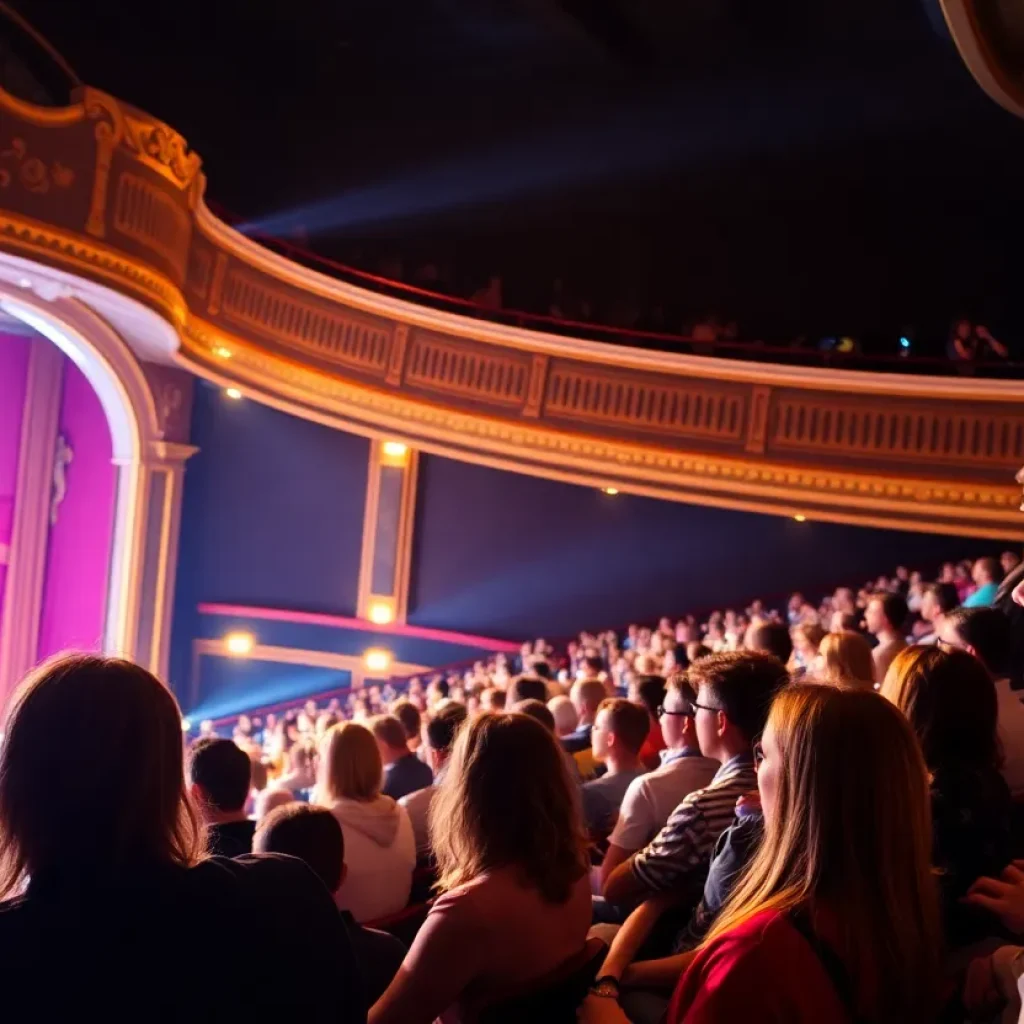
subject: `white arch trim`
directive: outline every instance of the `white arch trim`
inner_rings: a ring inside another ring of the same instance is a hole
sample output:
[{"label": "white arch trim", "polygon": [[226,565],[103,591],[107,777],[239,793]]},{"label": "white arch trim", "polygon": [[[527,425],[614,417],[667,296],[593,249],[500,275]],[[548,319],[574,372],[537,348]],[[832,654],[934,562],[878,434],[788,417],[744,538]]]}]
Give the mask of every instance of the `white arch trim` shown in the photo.
[{"label": "white arch trim", "polygon": [[[78,366],[97,392],[110,427],[115,464],[118,468],[112,557],[107,594],[103,646],[105,652],[134,656],[135,636],[139,617],[149,488],[147,479],[149,454],[161,437],[155,403],[145,377],[131,350],[109,324],[83,303],[61,291],[48,295],[45,287],[35,292],[28,277],[13,287],[0,281],[0,308],[48,338]],[[5,664],[0,659],[0,681],[12,682],[26,667],[22,664]],[[5,609],[4,625],[18,628]]]}]

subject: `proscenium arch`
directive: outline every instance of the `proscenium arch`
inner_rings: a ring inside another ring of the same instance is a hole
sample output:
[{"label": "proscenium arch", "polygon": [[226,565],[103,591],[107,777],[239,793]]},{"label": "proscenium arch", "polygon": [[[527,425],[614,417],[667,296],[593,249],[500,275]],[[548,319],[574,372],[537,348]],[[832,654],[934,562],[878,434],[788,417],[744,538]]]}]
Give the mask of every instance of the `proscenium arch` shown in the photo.
[{"label": "proscenium arch", "polygon": [[80,301],[60,293],[48,299],[45,287],[36,292],[29,286],[19,290],[0,281],[0,308],[53,342],[81,370],[98,395],[107,420],[112,440],[113,459],[117,469],[115,515],[104,619],[103,652],[110,654],[134,655],[134,631],[139,618],[147,510],[146,463],[152,444],[161,438],[156,407],[148,383],[130,348],[110,325]]}]

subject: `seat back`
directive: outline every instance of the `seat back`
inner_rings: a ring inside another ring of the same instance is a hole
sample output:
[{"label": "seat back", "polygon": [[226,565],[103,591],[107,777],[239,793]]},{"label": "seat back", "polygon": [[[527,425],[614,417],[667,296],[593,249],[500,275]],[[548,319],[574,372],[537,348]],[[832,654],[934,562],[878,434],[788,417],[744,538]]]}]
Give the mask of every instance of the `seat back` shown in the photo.
[{"label": "seat back", "polygon": [[607,947],[601,939],[591,938],[579,953],[525,991],[486,1008],[480,1014],[478,1024],[575,1024],[578,1010],[595,980],[607,954]]}]

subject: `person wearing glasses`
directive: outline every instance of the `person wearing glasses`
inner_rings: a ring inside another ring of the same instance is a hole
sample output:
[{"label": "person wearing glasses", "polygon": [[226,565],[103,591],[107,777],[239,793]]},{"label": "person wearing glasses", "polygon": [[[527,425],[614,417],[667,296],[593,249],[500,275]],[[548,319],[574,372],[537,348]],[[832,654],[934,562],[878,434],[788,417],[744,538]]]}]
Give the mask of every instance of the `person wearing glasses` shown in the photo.
[{"label": "person wearing glasses", "polygon": [[598,871],[597,889],[599,893],[610,874],[632,854],[645,846],[665,824],[673,811],[689,794],[708,786],[719,767],[719,762],[702,755],[695,729],[693,700],[697,697],[684,676],[677,676],[668,682],[663,704],[656,710],[666,748],[660,753],[661,763],[657,769],[632,781],[621,801],[618,819],[609,838],[609,845]]},{"label": "person wearing glasses", "polygon": [[614,869],[604,882],[603,896],[621,908],[631,908],[651,897],[670,893],[681,901],[699,898],[714,846],[720,834],[732,823],[738,798],[757,787],[753,759],[753,743],[762,733],[773,697],[790,680],[785,668],[774,656],[759,652],[724,652],[707,658],[690,667],[689,679],[697,688],[697,698],[693,702],[695,729],[702,753],[720,763],[719,769],[708,786],[685,797],[653,840]]}]

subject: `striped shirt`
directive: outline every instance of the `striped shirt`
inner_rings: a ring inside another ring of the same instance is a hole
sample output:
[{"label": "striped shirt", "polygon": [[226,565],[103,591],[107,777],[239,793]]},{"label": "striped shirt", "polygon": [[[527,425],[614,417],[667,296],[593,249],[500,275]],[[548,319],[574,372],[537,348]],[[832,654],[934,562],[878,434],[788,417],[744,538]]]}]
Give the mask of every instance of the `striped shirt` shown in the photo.
[{"label": "striped shirt", "polygon": [[750,754],[745,753],[735,756],[722,765],[708,786],[692,793],[682,801],[653,840],[633,857],[630,868],[634,878],[653,894],[703,882],[715,844],[720,834],[733,823],[736,803],[741,795],[757,788],[756,774]]}]

